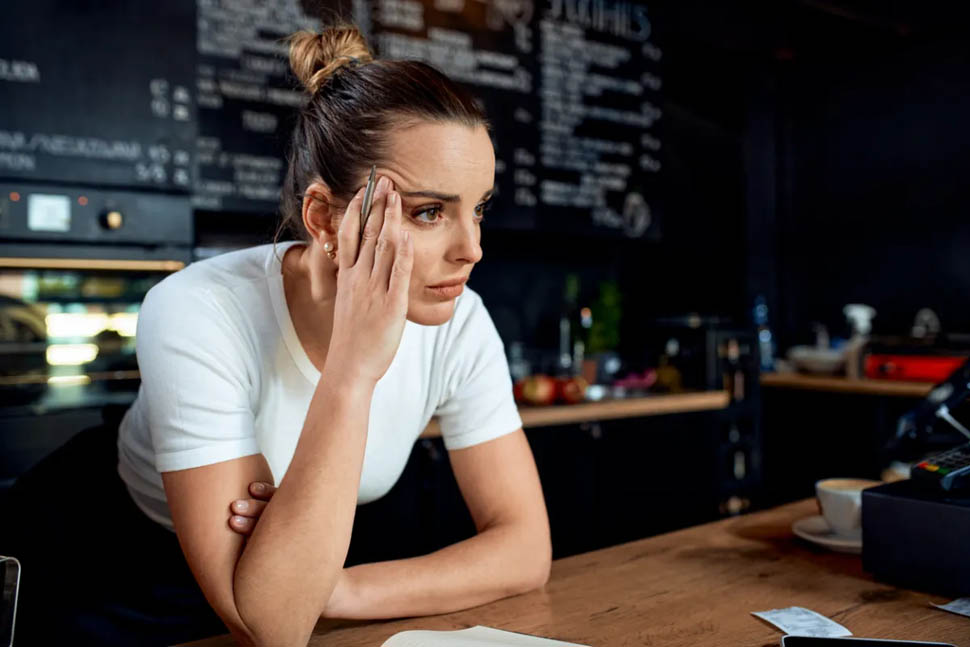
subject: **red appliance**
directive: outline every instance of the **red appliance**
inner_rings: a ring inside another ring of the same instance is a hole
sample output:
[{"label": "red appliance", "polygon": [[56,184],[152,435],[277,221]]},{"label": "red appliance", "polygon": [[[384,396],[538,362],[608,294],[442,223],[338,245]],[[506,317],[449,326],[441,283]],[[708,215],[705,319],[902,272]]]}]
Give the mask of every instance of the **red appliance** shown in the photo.
[{"label": "red appliance", "polygon": [[887,354],[880,353],[868,355],[865,359],[865,374],[867,378],[938,383],[945,380],[967,360],[967,356],[921,355]]}]

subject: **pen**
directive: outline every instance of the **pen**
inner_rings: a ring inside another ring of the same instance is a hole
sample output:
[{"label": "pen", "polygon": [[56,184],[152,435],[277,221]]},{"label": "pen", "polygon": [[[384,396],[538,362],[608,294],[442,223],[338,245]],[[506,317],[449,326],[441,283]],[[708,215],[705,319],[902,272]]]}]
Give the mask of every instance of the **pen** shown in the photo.
[{"label": "pen", "polygon": [[360,236],[358,248],[358,254],[362,243],[364,227],[368,219],[371,208],[376,182],[376,165],[372,165],[368,181],[366,186],[360,213]]}]

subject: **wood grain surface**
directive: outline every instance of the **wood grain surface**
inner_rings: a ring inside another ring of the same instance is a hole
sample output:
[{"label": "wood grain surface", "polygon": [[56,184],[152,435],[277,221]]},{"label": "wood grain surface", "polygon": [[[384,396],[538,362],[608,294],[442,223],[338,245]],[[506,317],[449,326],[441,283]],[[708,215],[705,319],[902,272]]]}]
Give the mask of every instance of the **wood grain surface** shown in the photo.
[{"label": "wood grain surface", "polygon": [[[554,561],[550,582],[541,590],[448,615],[381,622],[320,622],[309,644],[320,647],[377,647],[392,634],[407,629],[458,629],[478,624],[595,646],[720,647],[780,645],[781,633],[749,612],[791,606],[805,606],[835,620],[859,637],[939,641],[970,647],[970,619],[930,607],[947,599],[878,582],[862,570],[860,556],[834,553],[796,539],[791,532],[792,521],[818,513],[814,500],[807,500],[764,511]],[[214,647],[235,644],[227,636],[191,643],[196,647]]]},{"label": "wood grain surface", "polygon": [[[657,395],[625,399],[567,405],[533,406],[519,406],[519,412],[525,428],[586,422],[622,418],[641,417],[723,409],[727,407],[730,401],[729,394],[725,391],[698,392]],[[440,436],[440,429],[436,420],[432,420],[420,437],[426,438]]]},{"label": "wood grain surface", "polygon": [[817,376],[792,373],[766,373],[759,378],[762,386],[827,392],[906,397],[925,397],[934,385],[930,383],[866,379],[851,379],[835,376]]}]

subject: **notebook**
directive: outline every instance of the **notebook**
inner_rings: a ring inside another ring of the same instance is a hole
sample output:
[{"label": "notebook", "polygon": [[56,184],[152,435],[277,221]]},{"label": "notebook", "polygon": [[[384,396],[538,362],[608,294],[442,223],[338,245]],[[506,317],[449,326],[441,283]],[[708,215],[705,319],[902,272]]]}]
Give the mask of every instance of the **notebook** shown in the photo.
[{"label": "notebook", "polygon": [[380,647],[590,647],[583,645],[480,626],[451,631],[411,630],[400,632],[387,639]]}]

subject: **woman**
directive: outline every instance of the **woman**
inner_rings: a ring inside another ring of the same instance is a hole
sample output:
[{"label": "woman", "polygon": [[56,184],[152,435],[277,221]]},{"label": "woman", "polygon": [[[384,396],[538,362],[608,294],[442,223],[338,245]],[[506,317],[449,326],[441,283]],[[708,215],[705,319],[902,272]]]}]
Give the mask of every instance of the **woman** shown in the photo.
[{"label": "woman", "polygon": [[[302,32],[291,38],[290,63],[311,96],[296,125],[282,197],[283,218],[300,240],[238,251],[194,264],[161,282],[147,294],[140,314],[136,348],[143,379],[139,396],[120,424],[118,471],[144,521],[174,530],[185,559],[209,605],[241,644],[305,645],[318,617],[379,618],[445,613],[540,587],[547,580],[551,552],[547,518],[535,466],[515,407],[501,341],[477,294],[461,287],[481,257],[480,222],[494,182],[494,155],[483,114],[468,94],[432,68],[419,63],[373,60],[358,30],[340,26],[317,34]],[[431,417],[438,417],[453,471],[479,533],[474,537],[423,557],[344,568],[356,504],[382,497],[399,477],[416,439]],[[372,163],[379,177],[367,225],[360,232],[362,190]],[[151,559],[165,551],[155,539],[146,539]]]}]

